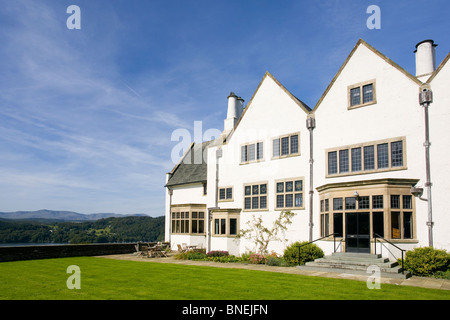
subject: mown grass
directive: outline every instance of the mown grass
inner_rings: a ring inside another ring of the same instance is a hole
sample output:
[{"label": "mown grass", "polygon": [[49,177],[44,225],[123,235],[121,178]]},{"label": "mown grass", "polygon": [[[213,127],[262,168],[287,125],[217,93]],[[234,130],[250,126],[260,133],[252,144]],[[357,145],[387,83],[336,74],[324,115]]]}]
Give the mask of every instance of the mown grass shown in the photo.
[{"label": "mown grass", "polygon": [[[155,300],[294,300],[317,299],[379,299],[383,300],[396,299],[450,299],[450,291],[382,284],[379,290],[369,290],[364,282],[360,281],[324,278],[259,271],[156,263],[148,262],[125,261],[90,257],[56,259],[10,262],[0,263],[0,299],[7,300],[136,300],[144,299]],[[81,289],[68,290],[66,283],[69,276],[66,272],[68,265],[78,265],[81,271]]]}]

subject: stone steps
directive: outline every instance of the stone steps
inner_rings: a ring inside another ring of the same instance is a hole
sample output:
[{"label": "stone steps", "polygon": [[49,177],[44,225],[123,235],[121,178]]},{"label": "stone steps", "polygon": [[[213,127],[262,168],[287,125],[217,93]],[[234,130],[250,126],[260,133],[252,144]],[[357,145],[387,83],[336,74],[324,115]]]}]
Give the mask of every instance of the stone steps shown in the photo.
[{"label": "stone steps", "polygon": [[401,278],[405,279],[411,277],[410,273],[406,271],[402,274],[402,269],[397,262],[391,262],[388,258],[384,258],[380,255],[355,253],[333,253],[333,254],[316,260],[312,262],[308,262],[304,265],[296,267],[299,269],[304,270],[330,272],[353,274],[360,274],[372,275],[372,271],[367,271],[370,266],[377,266],[379,269],[381,277],[392,278]]}]

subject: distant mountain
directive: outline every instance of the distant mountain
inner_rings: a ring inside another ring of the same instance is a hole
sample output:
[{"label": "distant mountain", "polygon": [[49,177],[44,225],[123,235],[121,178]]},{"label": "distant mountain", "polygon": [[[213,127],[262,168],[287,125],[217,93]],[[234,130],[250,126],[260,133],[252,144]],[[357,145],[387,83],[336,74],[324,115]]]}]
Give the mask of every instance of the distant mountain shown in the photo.
[{"label": "distant mountain", "polygon": [[0,212],[0,219],[28,220],[36,220],[59,221],[93,221],[104,218],[115,217],[140,216],[148,216],[144,214],[128,214],[128,215],[112,213],[105,213],[83,214],[75,212],[67,211],[56,211],[52,210],[42,209],[43,210],[31,211],[2,212]]}]

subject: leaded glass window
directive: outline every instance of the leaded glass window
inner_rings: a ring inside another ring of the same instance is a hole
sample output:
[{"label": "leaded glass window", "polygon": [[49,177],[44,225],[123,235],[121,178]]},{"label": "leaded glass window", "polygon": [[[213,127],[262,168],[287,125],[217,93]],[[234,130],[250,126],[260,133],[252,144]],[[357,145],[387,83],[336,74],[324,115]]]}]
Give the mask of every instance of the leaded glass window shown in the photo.
[{"label": "leaded glass window", "polygon": [[370,84],[363,86],[363,103],[367,103],[373,101],[373,84]]},{"label": "leaded glass window", "polygon": [[377,165],[378,169],[383,168],[388,168],[389,166],[389,161],[388,144],[386,143],[382,144],[378,144],[377,147]]},{"label": "leaded glass window", "polygon": [[353,106],[358,105],[361,103],[360,92],[360,87],[356,87],[358,88],[352,88],[350,91],[350,98],[351,102],[350,105]]}]

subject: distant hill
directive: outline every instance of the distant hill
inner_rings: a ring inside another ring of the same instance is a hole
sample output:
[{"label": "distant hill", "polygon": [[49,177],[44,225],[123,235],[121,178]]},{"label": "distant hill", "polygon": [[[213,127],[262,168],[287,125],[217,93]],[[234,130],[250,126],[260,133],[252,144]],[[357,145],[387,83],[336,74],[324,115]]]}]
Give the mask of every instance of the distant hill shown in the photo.
[{"label": "distant hill", "polygon": [[75,212],[69,211],[56,211],[52,210],[42,209],[43,210],[31,211],[2,212],[0,212],[0,219],[25,220],[34,220],[57,221],[69,221],[73,222],[94,221],[100,219],[112,217],[142,216],[148,216],[144,214],[130,214],[128,215],[112,213],[103,213],[83,214]]},{"label": "distant hill", "polygon": [[72,244],[83,243],[102,243],[135,242],[140,241],[147,242],[164,241],[165,216],[156,217],[127,215],[123,217],[109,217],[96,220],[82,221],[62,221],[39,219],[0,219],[0,243],[12,244],[25,243],[68,243]]}]

